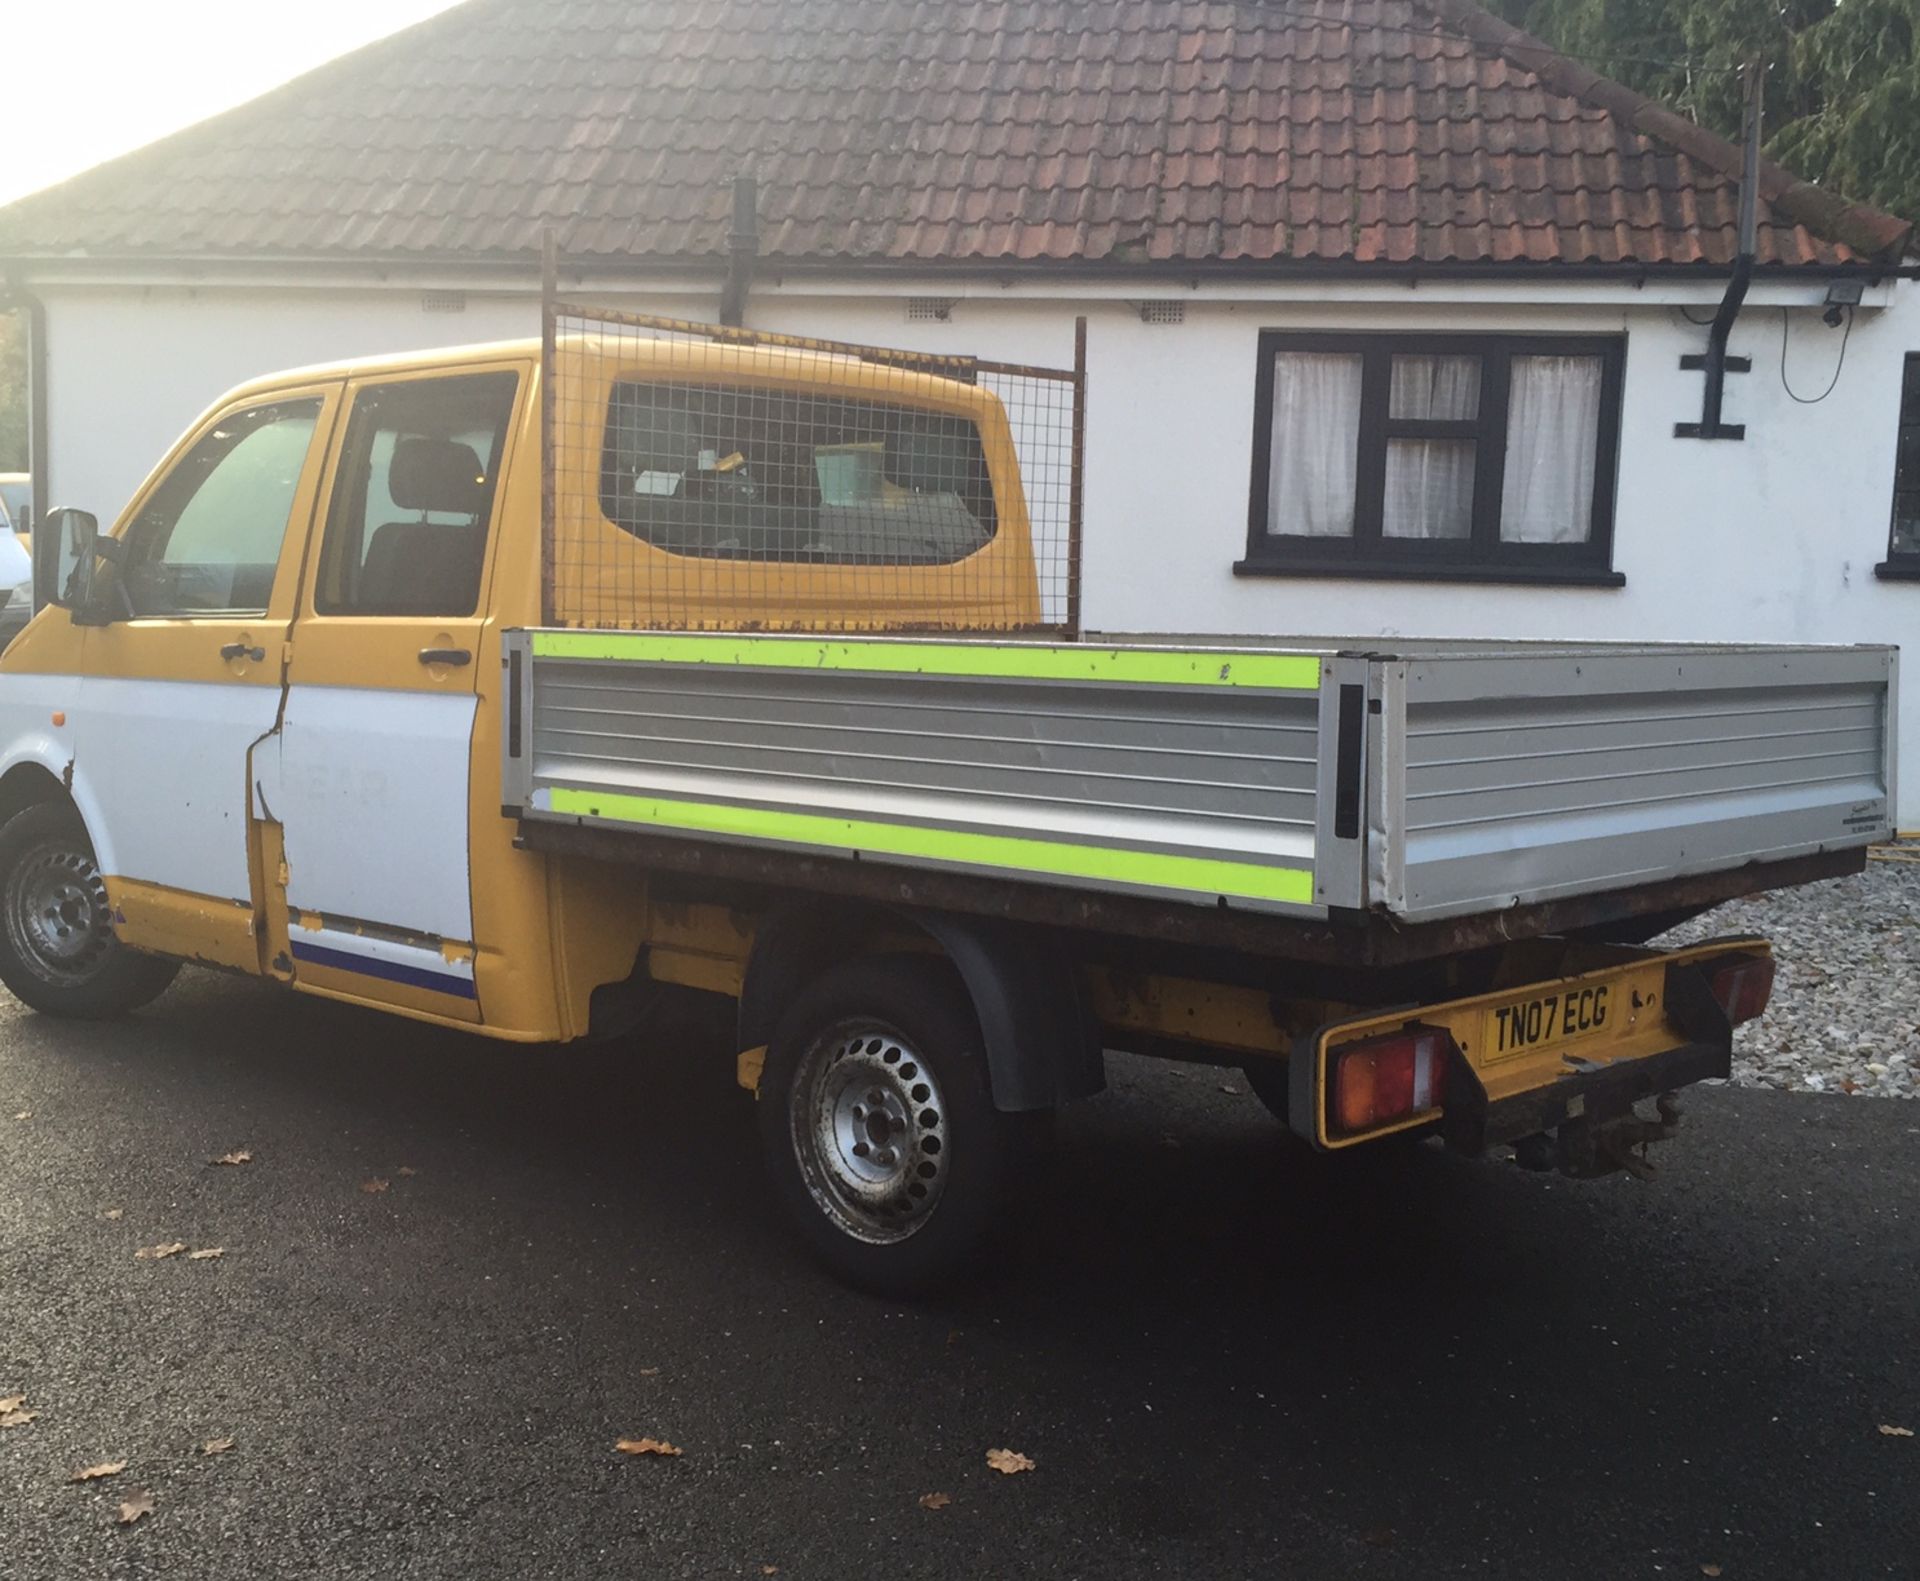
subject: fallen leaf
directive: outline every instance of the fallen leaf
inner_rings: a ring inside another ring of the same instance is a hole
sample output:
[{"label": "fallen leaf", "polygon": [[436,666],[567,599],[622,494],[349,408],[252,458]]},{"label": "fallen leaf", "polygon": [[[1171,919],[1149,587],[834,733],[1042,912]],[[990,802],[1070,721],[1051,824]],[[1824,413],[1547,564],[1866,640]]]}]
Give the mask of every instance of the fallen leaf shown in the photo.
[{"label": "fallen leaf", "polygon": [[104,1462],[74,1471],[68,1480],[75,1483],[81,1483],[116,1475],[125,1469],[129,1462],[122,1460],[113,1462]]},{"label": "fallen leaf", "polygon": [[249,1150],[242,1149],[230,1152],[210,1161],[212,1166],[238,1166],[247,1164],[252,1161],[253,1156]]},{"label": "fallen leaf", "polygon": [[143,1489],[119,1505],[118,1524],[129,1525],[154,1512],[155,1502],[152,1493]]},{"label": "fallen leaf", "polygon": [[1221,1093],[1235,1096],[1242,1095],[1242,1089],[1232,1084],[1222,1084],[1219,1089]]},{"label": "fallen leaf", "polygon": [[1007,1475],[1035,1470],[1035,1462],[1024,1454],[1006,1448],[990,1448],[986,1454],[986,1461],[990,1468]]},{"label": "fallen leaf", "polygon": [[939,1510],[948,1507],[952,1502],[950,1494],[942,1492],[931,1492],[920,1496],[918,1502],[921,1507],[928,1510]]},{"label": "fallen leaf", "polygon": [[134,1255],[138,1260],[159,1260],[174,1256],[187,1250],[186,1242],[173,1242],[137,1249]]},{"label": "fallen leaf", "polygon": [[0,1428],[10,1428],[25,1425],[36,1419],[40,1413],[36,1410],[21,1408],[0,1414]]},{"label": "fallen leaf", "polygon": [[1881,1424],[1878,1429],[1879,1433],[1884,1436],[1910,1438],[1915,1436],[1915,1431],[1909,1427]]},{"label": "fallen leaf", "polygon": [[386,1178],[375,1177],[362,1182],[359,1188],[362,1192],[370,1194],[385,1193],[389,1188],[389,1182]]},{"label": "fallen leaf", "polygon": [[762,1575],[767,1576],[777,1575],[779,1572],[779,1566],[770,1564],[762,1564],[761,1569]]},{"label": "fallen leaf", "polygon": [[235,1447],[235,1441],[232,1437],[209,1439],[203,1445],[203,1454],[210,1456],[223,1454]]},{"label": "fallen leaf", "polygon": [[16,1121],[25,1121],[32,1117],[32,1110],[24,1110],[15,1113],[13,1117]]},{"label": "fallen leaf", "polygon": [[124,1210],[116,1207],[104,1210],[101,1215],[104,1220],[117,1221],[123,1217]]},{"label": "fallen leaf", "polygon": [[27,1395],[23,1393],[9,1396],[0,1397],[0,1414],[7,1414],[17,1410],[26,1403]]},{"label": "fallen leaf", "polygon": [[194,1250],[188,1254],[189,1260],[206,1260],[220,1258],[224,1253],[224,1247],[214,1247]]},{"label": "fallen leaf", "polygon": [[1700,1568],[1703,1576],[1710,1577],[1720,1577],[1723,1573],[1721,1565],[1710,1563],[1703,1563]]},{"label": "fallen leaf", "polygon": [[406,1177],[411,1177],[417,1174],[417,1170],[410,1166],[400,1166],[396,1172],[399,1176]]},{"label": "fallen leaf", "polygon": [[615,1447],[617,1452],[632,1455],[654,1455],[666,1457],[677,1457],[682,1455],[682,1450],[668,1442],[647,1437],[637,1439],[623,1438],[617,1440]]},{"label": "fallen leaf", "polygon": [[639,1376],[646,1377],[658,1376],[661,1370],[657,1365],[652,1367],[645,1367],[638,1369]]}]

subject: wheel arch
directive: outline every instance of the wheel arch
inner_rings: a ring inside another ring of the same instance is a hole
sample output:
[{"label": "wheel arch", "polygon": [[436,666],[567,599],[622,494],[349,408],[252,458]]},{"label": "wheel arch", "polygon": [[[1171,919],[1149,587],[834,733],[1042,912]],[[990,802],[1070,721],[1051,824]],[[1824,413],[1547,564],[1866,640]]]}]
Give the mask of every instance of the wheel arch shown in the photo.
[{"label": "wheel arch", "polygon": [[840,963],[913,944],[945,957],[957,971],[981,1027],[993,1104],[1002,1111],[1041,1110],[1103,1090],[1104,1072],[1098,1028],[1081,992],[1078,973],[1052,941],[1030,929],[952,914],[855,902],[809,900],[775,909],[757,927],[739,999],[738,1039],[741,1049],[761,1048],[771,1041],[783,1010],[806,983]]},{"label": "wheel arch", "polygon": [[73,798],[69,789],[55,773],[39,761],[29,759],[16,762],[0,774],[0,827],[27,807],[50,801],[65,801],[72,806]]}]

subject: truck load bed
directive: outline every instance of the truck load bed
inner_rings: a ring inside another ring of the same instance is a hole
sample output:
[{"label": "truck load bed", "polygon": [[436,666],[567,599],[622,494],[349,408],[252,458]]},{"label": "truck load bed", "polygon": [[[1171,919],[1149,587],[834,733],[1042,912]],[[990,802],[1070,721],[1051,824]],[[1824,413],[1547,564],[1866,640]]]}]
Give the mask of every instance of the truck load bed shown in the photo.
[{"label": "truck load bed", "polygon": [[968,908],[1098,924],[1106,898],[1152,902],[1125,930],[1203,939],[1198,916],[1386,926],[1409,938],[1450,919],[1487,918],[1487,938],[1524,913],[1545,932],[1557,901],[1630,892],[1633,912],[1705,902],[1768,882],[1711,875],[1844,872],[1891,832],[1895,650],[1879,647],[1228,640],[1100,637],[1071,642],[531,629],[508,634],[504,801],[531,844],[565,849],[559,830],[596,831],[596,851],[634,840],[640,859],[684,868],[701,852],[778,854],[806,865],[705,863],[712,872],[786,872],[834,888],[837,871],[972,878]]}]

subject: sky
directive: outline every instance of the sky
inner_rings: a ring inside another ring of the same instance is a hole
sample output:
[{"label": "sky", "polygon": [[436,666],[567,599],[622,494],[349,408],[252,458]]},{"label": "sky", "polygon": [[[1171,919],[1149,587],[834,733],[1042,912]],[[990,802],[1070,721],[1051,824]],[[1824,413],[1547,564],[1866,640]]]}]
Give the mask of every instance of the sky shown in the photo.
[{"label": "sky", "polygon": [[330,59],[446,8],[450,0],[322,0],[319,5],[282,7],[246,0],[0,0],[0,204],[50,184],[246,100]]}]

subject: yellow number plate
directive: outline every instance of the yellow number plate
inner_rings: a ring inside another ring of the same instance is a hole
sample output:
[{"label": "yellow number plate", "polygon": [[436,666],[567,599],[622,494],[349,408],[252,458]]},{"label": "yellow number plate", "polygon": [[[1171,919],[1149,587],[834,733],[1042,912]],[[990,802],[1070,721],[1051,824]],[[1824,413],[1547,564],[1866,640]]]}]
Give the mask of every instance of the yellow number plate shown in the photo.
[{"label": "yellow number plate", "polygon": [[1602,982],[1572,986],[1485,1009],[1481,1046],[1484,1060],[1495,1061],[1532,1052],[1548,1046],[1567,1046],[1608,1032],[1619,1007],[1615,1001],[1627,991],[1624,982]]}]

